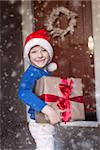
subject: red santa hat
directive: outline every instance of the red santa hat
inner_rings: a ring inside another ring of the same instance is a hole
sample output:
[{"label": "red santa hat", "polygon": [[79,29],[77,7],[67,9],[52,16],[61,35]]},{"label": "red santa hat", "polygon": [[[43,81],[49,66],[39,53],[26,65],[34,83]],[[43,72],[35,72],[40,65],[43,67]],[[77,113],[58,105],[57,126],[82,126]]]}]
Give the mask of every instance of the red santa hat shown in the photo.
[{"label": "red santa hat", "polygon": [[[48,63],[50,63],[52,61],[53,56],[54,52],[53,54],[53,49],[48,39],[48,36],[46,30],[42,29],[39,30],[34,32],[29,35],[26,39],[24,47],[24,57],[26,61],[30,63],[30,60],[28,55],[31,48],[37,45],[41,46],[42,47],[48,51],[50,58],[49,62]],[[48,68],[48,69],[50,72],[56,70],[57,66],[55,63],[53,63],[51,64],[53,65],[49,64]]]}]

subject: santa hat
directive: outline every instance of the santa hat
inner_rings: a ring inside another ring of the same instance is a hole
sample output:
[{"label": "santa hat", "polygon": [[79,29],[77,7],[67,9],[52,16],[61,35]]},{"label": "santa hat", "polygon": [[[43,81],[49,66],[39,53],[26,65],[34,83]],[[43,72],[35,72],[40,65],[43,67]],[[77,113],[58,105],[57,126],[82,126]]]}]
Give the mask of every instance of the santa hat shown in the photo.
[{"label": "santa hat", "polygon": [[[38,45],[42,47],[48,51],[50,58],[49,62],[48,63],[50,63],[52,61],[53,56],[54,52],[53,54],[53,49],[49,41],[48,40],[48,36],[46,30],[42,29],[39,30],[34,32],[29,35],[26,39],[24,47],[24,57],[27,62],[30,63],[30,60],[28,55],[31,48]],[[49,64],[48,68],[48,69],[50,72],[56,70],[57,66],[55,63],[51,64],[53,65]],[[50,69],[49,67],[50,65]]]}]

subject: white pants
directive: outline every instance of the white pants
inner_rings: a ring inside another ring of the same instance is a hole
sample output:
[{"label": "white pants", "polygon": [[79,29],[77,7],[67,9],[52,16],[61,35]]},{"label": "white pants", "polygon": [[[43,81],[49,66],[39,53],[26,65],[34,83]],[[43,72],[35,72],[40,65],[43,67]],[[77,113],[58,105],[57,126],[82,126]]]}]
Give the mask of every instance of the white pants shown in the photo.
[{"label": "white pants", "polygon": [[30,132],[36,143],[36,150],[55,150],[54,137],[55,131],[55,127],[53,125],[47,124],[42,124],[34,122],[35,121],[30,119],[29,126],[29,128]]}]

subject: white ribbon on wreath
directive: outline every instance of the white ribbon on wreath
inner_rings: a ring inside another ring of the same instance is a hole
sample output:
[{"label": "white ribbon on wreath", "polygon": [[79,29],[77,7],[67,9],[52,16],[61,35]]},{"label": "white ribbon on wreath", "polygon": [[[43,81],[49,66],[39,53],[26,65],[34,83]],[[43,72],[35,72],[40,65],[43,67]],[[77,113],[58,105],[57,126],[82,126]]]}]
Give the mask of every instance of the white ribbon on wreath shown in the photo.
[{"label": "white ribbon on wreath", "polygon": [[[49,17],[49,18],[45,24],[44,24],[47,30],[48,31],[49,31],[52,36],[55,37],[59,37],[63,40],[64,40],[64,36],[69,33],[72,34],[73,34],[74,30],[75,25],[76,27],[76,21],[77,23],[76,19],[77,15],[75,12],[73,12],[66,8],[62,6],[61,7],[55,8],[54,8]],[[67,20],[69,21],[68,24],[68,26],[64,29],[62,29],[58,27],[54,27],[54,24],[57,19],[59,19],[59,16],[61,13],[65,15]]]}]

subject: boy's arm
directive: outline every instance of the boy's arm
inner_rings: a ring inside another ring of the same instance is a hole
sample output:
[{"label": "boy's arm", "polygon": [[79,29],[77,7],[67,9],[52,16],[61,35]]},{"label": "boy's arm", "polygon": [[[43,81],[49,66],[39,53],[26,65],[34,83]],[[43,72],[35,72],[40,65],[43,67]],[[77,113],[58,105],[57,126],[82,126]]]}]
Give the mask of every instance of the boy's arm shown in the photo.
[{"label": "boy's arm", "polygon": [[39,112],[43,109],[43,107],[47,105],[47,104],[32,92],[35,85],[36,78],[34,73],[33,76],[31,72],[28,73],[25,73],[22,78],[20,84],[18,91],[18,95],[21,100],[26,104],[28,105],[35,110]]}]

